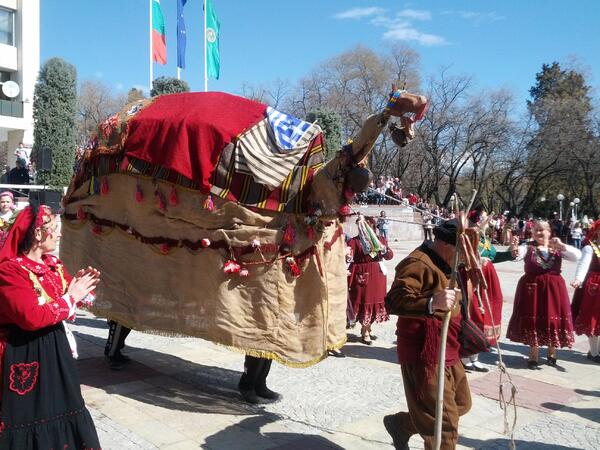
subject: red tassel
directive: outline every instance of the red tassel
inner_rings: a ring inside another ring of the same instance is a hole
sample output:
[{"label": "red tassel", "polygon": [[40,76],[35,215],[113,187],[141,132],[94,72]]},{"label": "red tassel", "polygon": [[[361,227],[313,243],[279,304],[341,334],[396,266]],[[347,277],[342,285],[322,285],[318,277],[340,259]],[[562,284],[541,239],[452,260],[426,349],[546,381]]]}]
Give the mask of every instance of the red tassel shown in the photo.
[{"label": "red tassel", "polygon": [[211,242],[208,238],[202,238],[200,242],[202,248],[206,248],[210,246]]},{"label": "red tassel", "polygon": [[344,196],[346,199],[348,201],[352,200],[355,194],[353,190],[350,187],[346,187],[344,190]]},{"label": "red tassel", "polygon": [[293,257],[287,257],[285,261],[292,276],[292,277],[297,278],[303,273]]},{"label": "red tassel", "polygon": [[166,254],[168,254],[170,250],[171,246],[168,243],[164,243],[160,245],[160,249],[161,253]]},{"label": "red tassel", "polygon": [[101,181],[101,187],[100,192],[102,196],[108,195],[109,191],[108,177],[104,176]]},{"label": "red tassel", "polygon": [[169,202],[171,206],[175,206],[178,205],[178,199],[177,192],[175,186],[172,186],[172,188],[169,197]]},{"label": "red tassel", "polygon": [[140,187],[138,183],[136,186],[135,198],[136,202],[141,203],[143,202],[143,192]]},{"label": "red tassel", "polygon": [[315,240],[316,237],[316,233],[313,226],[308,226],[307,229],[307,236],[309,240]]},{"label": "red tassel", "polygon": [[282,243],[291,247],[295,245],[296,236],[295,231],[290,221],[287,226],[284,232],[282,240]]},{"label": "red tassel", "polygon": [[95,235],[99,235],[101,234],[103,230],[101,226],[99,225],[95,225],[92,229],[92,233]]},{"label": "red tassel", "polygon": [[342,205],[339,210],[339,214],[342,216],[346,216],[351,214],[351,208],[347,205]]},{"label": "red tassel", "polygon": [[206,209],[209,211],[213,211],[214,209],[214,203],[211,194],[208,194],[208,195],[204,203],[204,209]]},{"label": "red tassel", "polygon": [[158,209],[162,211],[166,211],[167,205],[164,197],[160,191],[156,190],[155,193],[157,204]]},{"label": "red tassel", "polygon": [[86,218],[86,214],[82,207],[80,206],[77,211],[77,219],[79,220],[83,220]]},{"label": "red tassel", "polygon": [[223,270],[225,274],[230,274],[239,273],[241,270],[241,266],[236,262],[232,260],[228,260],[223,266]]}]

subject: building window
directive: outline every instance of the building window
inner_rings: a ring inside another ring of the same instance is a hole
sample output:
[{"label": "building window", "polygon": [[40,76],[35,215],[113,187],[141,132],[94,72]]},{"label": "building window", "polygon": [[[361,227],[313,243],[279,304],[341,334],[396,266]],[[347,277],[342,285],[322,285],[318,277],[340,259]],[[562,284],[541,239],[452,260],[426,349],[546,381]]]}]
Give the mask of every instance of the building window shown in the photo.
[{"label": "building window", "polygon": [[0,7],[0,43],[3,44],[14,46],[14,11],[3,8]]}]

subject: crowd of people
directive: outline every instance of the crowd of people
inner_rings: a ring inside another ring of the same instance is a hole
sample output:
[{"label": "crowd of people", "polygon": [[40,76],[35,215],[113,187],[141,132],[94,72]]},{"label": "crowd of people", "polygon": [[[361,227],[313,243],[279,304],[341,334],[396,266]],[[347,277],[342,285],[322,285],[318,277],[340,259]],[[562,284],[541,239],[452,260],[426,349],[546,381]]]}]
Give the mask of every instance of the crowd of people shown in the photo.
[{"label": "crowd of people", "polygon": [[[479,262],[479,276],[471,276],[472,268],[459,269],[457,287],[450,288],[453,259],[456,248],[457,220],[450,214],[421,203],[418,207],[421,211],[425,242],[397,265],[392,289],[385,294],[386,277],[385,260],[392,258],[389,243],[389,219],[383,210],[378,218],[358,216],[356,236],[348,240],[349,286],[348,318],[360,324],[360,342],[370,346],[373,339],[372,325],[389,320],[389,314],[397,314],[397,352],[402,371],[408,411],[384,417],[384,426],[392,437],[396,448],[406,449],[410,435],[421,434],[427,448],[433,447],[437,378],[435,373],[441,321],[445,311],[452,311],[446,353],[446,380],[442,434],[442,448],[454,448],[457,442],[459,417],[470,410],[470,395],[465,372],[487,372],[490,368],[478,361],[478,355],[500,340],[503,299],[502,287],[493,264],[509,260],[524,261],[524,271],[516,290],[513,310],[507,329],[507,339],[529,346],[527,369],[541,370],[540,347],[547,347],[545,365],[563,370],[558,360],[557,348],[572,348],[575,334],[588,336],[589,342],[588,361],[600,363],[600,261],[600,221],[571,221],[574,232],[566,233],[559,218],[548,221],[487,214],[478,208],[469,215],[468,225]],[[576,289],[572,303],[561,270],[563,260],[578,262],[575,278],[570,284]],[[475,338],[465,337],[465,320],[475,325],[487,343],[478,347]],[[494,244],[508,244],[508,250],[498,251]],[[340,350],[332,356],[344,356]]]},{"label": "crowd of people", "polygon": [[[441,219],[440,210],[421,204],[425,241],[397,265],[391,289],[387,292],[387,271],[385,262],[394,256],[388,242],[390,235],[389,219],[383,210],[378,217],[357,217],[355,237],[347,237],[348,287],[347,325],[360,324],[360,343],[370,346],[375,338],[372,325],[389,320],[391,314],[397,315],[397,352],[402,372],[408,411],[386,416],[383,424],[392,437],[396,448],[406,449],[411,435],[420,434],[427,448],[433,447],[436,394],[438,382],[436,371],[441,320],[449,310],[451,316],[446,351],[442,448],[454,448],[457,442],[459,417],[470,411],[471,400],[466,371],[486,372],[490,368],[478,361],[478,354],[496,344],[501,335],[503,292],[493,264],[511,259],[524,261],[524,273],[517,286],[513,310],[508,326],[507,339],[529,346],[528,369],[541,370],[540,347],[547,347],[546,365],[560,368],[556,348],[571,348],[575,334],[589,337],[588,360],[600,364],[600,220],[590,223],[574,245],[566,244],[556,232],[556,222],[540,220],[520,226],[517,219],[487,214],[479,208],[468,216],[469,246],[479,262],[477,275],[467,266],[452,279],[460,218]],[[92,292],[100,280],[100,273],[92,267],[84,268],[71,277],[58,258],[52,255],[60,236],[56,218],[47,207],[29,206],[16,215],[13,195],[8,191],[0,193],[0,321],[3,331],[0,337],[0,370],[2,374],[0,442],[6,448],[34,448],[51,448],[58,442],[77,448],[95,449],[100,447],[94,425],[83,401],[73,358],[77,356],[76,342],[67,325],[78,309],[93,302]],[[247,355],[239,387],[243,400],[254,404],[280,400],[281,395],[269,389],[266,382],[272,361]],[[130,360],[122,352],[129,329],[112,322],[105,352],[112,369],[119,369]],[[578,262],[575,278],[570,284],[576,289],[572,304],[561,269],[563,259]],[[464,336],[465,320],[476,325],[487,344],[479,348]],[[505,230],[510,229],[508,251],[498,251],[493,244],[506,242]],[[343,351],[330,349],[330,356],[344,357]],[[26,395],[34,390],[40,395]]]}]

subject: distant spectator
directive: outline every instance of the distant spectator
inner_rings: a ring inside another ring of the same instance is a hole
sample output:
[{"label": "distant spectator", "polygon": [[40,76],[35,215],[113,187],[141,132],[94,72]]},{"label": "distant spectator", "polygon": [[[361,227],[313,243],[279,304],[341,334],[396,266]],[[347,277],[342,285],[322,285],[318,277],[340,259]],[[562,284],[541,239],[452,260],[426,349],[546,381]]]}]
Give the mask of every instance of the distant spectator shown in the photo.
[{"label": "distant spectator", "polygon": [[410,193],[408,197],[409,205],[413,206],[417,204],[418,199],[416,195],[414,193]]},{"label": "distant spectator", "polygon": [[8,182],[10,171],[10,166],[6,165],[5,167],[5,171],[0,177],[0,183],[3,184],[7,184]]},{"label": "distant spectator", "polygon": [[380,236],[384,238],[386,242],[388,239],[389,221],[386,217],[386,215],[385,211],[381,211],[380,216],[377,220],[376,226],[379,232]]},{"label": "distant spectator", "polygon": [[583,230],[579,222],[576,222],[573,227],[572,227],[570,232],[571,236],[571,241],[573,242],[573,246],[580,250],[581,246],[581,241],[583,233]]},{"label": "distant spectator", "polygon": [[8,180],[9,184],[14,184],[25,185],[30,184],[29,173],[26,167],[26,162],[22,159],[18,158],[16,163],[16,167],[9,171]]},{"label": "distant spectator", "polygon": [[37,178],[37,172],[35,168],[35,163],[31,162],[30,162],[27,167],[28,169],[30,182],[33,184],[36,184]]},{"label": "distant spectator", "polygon": [[31,148],[25,147],[23,143],[20,143],[16,150],[15,149],[14,153],[17,158],[17,159],[21,159],[25,161],[24,166],[28,166],[26,165],[29,164],[31,152]]},{"label": "distant spectator", "polygon": [[432,215],[428,213],[424,213],[423,215],[422,213],[422,223],[424,234],[424,240],[427,241],[432,241],[433,239],[433,230],[434,226],[433,221],[433,217]]}]

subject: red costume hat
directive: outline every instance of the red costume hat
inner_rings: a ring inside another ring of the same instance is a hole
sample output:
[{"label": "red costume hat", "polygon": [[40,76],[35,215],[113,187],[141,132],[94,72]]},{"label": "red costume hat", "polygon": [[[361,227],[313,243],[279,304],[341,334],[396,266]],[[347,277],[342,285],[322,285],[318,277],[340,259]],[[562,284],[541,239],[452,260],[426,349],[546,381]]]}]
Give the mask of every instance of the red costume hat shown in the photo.
[{"label": "red costume hat", "polygon": [[9,230],[8,235],[3,246],[0,250],[0,262],[11,258],[17,255],[18,251],[18,247],[24,238],[33,221],[35,220],[35,227],[38,228],[42,227],[52,219],[52,213],[49,207],[41,204],[34,219],[33,212],[33,208],[29,205],[20,212]]},{"label": "red costume hat", "polygon": [[586,234],[586,238],[589,242],[593,241],[596,235],[596,234],[600,229],[600,220],[595,220],[597,221],[593,222],[590,228]]}]

